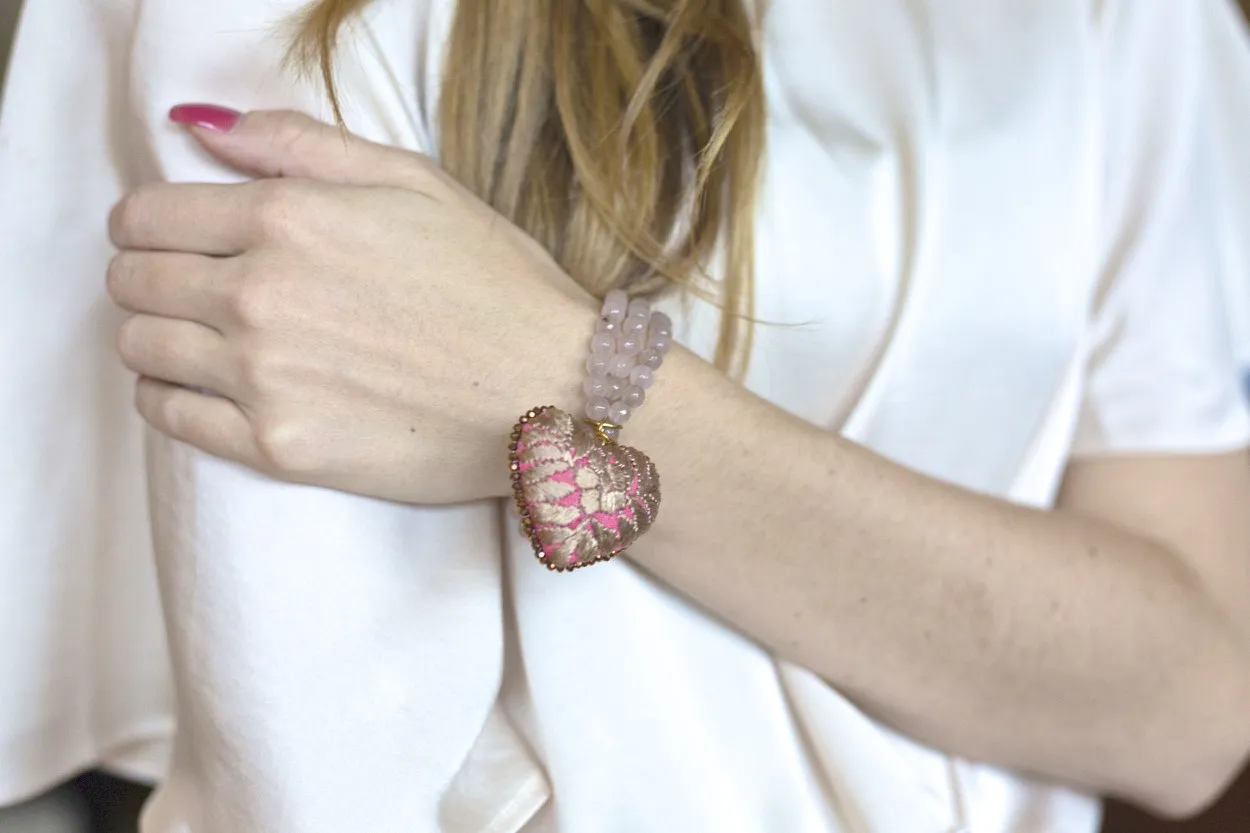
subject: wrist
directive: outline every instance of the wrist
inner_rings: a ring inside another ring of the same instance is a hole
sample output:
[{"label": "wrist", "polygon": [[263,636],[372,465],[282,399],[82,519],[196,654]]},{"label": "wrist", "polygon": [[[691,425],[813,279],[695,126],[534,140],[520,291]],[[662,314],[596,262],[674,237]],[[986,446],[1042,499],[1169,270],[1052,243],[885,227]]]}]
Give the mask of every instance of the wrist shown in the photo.
[{"label": "wrist", "polygon": [[623,438],[656,382],[656,375],[671,352],[672,324],[667,315],[652,310],[649,302],[616,289],[608,293],[597,313],[580,309],[560,318],[570,329],[536,344],[535,356],[546,356],[544,376],[553,389],[569,391],[568,382],[551,377],[552,368],[569,367],[564,355],[575,337],[571,332],[574,318],[587,322],[576,355],[583,357],[581,372],[575,374],[582,396],[572,395],[570,408],[551,400],[533,405],[518,418],[509,435],[508,471],[521,525],[538,559],[550,570],[562,572],[584,568],[624,553],[650,530],[660,510],[660,478],[653,460],[635,442]]},{"label": "wrist", "polygon": [[532,333],[524,340],[503,348],[507,353],[504,364],[510,377],[510,391],[490,418],[492,450],[491,455],[495,468],[489,479],[489,498],[512,498],[513,486],[507,464],[507,449],[509,436],[520,417],[536,407],[551,406],[580,417],[586,400],[582,390],[587,345],[598,319],[598,302],[588,296],[579,300],[562,295],[551,310],[549,325],[541,331]]}]

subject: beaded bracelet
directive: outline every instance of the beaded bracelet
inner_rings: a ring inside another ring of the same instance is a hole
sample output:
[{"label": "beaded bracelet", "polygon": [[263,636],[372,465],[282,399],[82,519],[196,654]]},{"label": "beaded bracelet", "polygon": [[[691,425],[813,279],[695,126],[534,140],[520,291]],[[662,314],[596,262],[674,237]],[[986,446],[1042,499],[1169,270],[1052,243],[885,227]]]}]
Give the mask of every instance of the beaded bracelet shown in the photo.
[{"label": "beaded bracelet", "polygon": [[511,436],[510,468],[523,531],[533,546],[536,557],[551,570],[564,572],[608,560],[624,551],[652,526],[659,508],[660,488],[656,468],[645,454],[617,443],[621,431],[634,411],[643,404],[656,372],[671,346],[672,322],[664,313],[652,311],[646,299],[629,299],[626,293],[615,289],[605,297],[602,314],[591,341],[583,392],[588,396],[582,421],[551,405],[532,409],[520,418]]}]

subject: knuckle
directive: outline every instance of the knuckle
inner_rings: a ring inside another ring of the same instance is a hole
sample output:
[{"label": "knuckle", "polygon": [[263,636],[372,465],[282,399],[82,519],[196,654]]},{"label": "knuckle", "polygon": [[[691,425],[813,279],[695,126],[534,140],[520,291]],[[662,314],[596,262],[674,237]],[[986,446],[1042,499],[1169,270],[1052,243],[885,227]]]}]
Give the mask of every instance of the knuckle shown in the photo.
[{"label": "knuckle", "polygon": [[117,330],[115,344],[117,353],[128,367],[134,369],[135,360],[139,354],[139,346],[141,339],[139,332],[140,323],[138,319],[132,317],[123,322]]},{"label": "knuckle", "polygon": [[117,339],[117,351],[126,366],[137,373],[149,375],[159,375],[177,366],[178,355],[175,344],[161,326],[157,326],[151,319],[136,315],[124,322],[118,330]]},{"label": "knuckle", "polygon": [[326,140],[328,132],[332,129],[323,124],[297,114],[288,114],[287,118],[280,121],[276,138],[277,144],[285,150],[292,158],[300,158],[316,150],[318,142]]},{"label": "knuckle", "polygon": [[118,246],[124,246],[137,237],[137,231],[141,226],[144,215],[144,191],[140,189],[129,193],[122,197],[115,205],[109,215],[109,231],[111,240]]},{"label": "knuckle", "polygon": [[144,418],[164,433],[177,438],[185,437],[187,428],[187,416],[177,397],[171,396],[168,390],[154,385],[142,379],[135,388],[135,404],[137,409]]},{"label": "knuckle", "polygon": [[274,391],[284,377],[284,364],[272,350],[262,348],[249,351],[240,359],[239,368],[240,379],[246,389],[258,394]]},{"label": "knuckle", "polygon": [[275,282],[260,275],[253,275],[240,281],[230,294],[229,303],[236,319],[245,326],[254,329],[265,329],[274,323],[282,313],[282,300]]},{"label": "knuckle", "polygon": [[256,183],[255,219],[258,227],[267,238],[287,238],[296,233],[305,214],[298,189],[289,182],[280,180],[265,180]]},{"label": "knuckle", "polygon": [[291,150],[317,136],[320,130],[326,126],[302,113],[292,110],[281,110],[268,113],[266,128],[267,138],[273,145],[286,150]]},{"label": "knuckle", "polygon": [[124,303],[130,299],[132,289],[131,284],[134,273],[134,257],[132,253],[122,251],[114,255],[110,261],[106,271],[106,290],[111,298],[118,303]]},{"label": "knuckle", "polygon": [[270,417],[260,422],[255,431],[255,439],[259,456],[269,470],[288,476],[308,476],[316,473],[322,464],[317,448],[314,435],[303,420],[290,417]]},{"label": "knuckle", "polygon": [[188,434],[187,413],[179,398],[167,395],[160,398],[158,406],[158,418],[169,434],[175,437],[184,437]]}]

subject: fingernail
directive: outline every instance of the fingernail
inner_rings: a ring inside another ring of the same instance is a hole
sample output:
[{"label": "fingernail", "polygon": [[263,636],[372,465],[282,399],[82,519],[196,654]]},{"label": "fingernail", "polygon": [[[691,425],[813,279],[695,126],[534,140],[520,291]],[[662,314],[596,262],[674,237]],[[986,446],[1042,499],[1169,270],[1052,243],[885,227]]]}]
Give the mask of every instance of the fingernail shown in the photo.
[{"label": "fingernail", "polygon": [[177,105],[170,110],[169,115],[170,120],[179,124],[196,126],[221,133],[230,133],[236,128],[243,115],[239,112],[231,109],[208,104],[191,103]]}]

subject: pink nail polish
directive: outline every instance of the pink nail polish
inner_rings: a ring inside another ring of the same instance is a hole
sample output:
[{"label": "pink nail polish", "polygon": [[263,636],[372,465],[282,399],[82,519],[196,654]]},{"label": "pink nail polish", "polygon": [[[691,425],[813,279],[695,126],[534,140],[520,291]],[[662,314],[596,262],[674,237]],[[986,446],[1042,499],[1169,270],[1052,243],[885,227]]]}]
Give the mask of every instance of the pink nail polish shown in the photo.
[{"label": "pink nail polish", "polygon": [[240,112],[230,109],[208,104],[190,103],[177,105],[170,110],[169,117],[172,121],[179,124],[196,126],[217,132],[230,133],[236,128],[242,116]]}]

